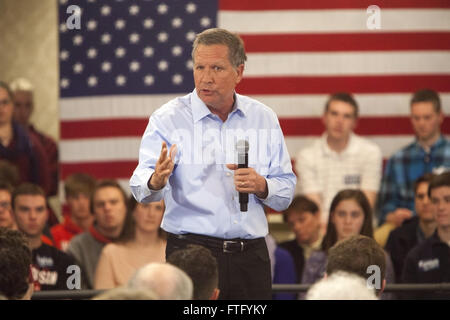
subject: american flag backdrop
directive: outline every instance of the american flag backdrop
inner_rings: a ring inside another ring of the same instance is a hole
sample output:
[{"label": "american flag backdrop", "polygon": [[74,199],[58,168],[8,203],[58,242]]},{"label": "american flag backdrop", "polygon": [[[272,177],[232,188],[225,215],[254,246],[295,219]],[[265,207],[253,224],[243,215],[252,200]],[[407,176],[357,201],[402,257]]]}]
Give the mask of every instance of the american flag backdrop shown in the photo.
[{"label": "american flag backdrop", "polygon": [[[326,0],[322,1],[302,0],[121,0],[59,0],[61,161],[61,179],[75,172],[87,172],[98,178],[117,178],[128,190],[128,181],[137,163],[140,140],[152,112],[171,99],[193,90],[191,47],[196,34],[205,29],[218,26],[240,34],[245,42],[248,58],[243,80],[236,91],[251,96],[268,105],[278,114],[291,157],[324,131],[320,119],[328,93],[346,91],[353,93],[360,106],[360,119],[356,132],[376,142],[381,148],[385,158],[412,140],[413,134],[409,119],[409,100],[413,91],[427,87],[438,91],[441,95],[444,112],[450,115],[450,0]],[[80,30],[69,30],[65,21],[71,16],[66,11],[71,4],[81,7]],[[371,13],[366,10],[371,4],[380,7],[380,29],[371,30],[366,26]],[[446,117],[443,127],[444,134],[450,134],[450,119]]]}]

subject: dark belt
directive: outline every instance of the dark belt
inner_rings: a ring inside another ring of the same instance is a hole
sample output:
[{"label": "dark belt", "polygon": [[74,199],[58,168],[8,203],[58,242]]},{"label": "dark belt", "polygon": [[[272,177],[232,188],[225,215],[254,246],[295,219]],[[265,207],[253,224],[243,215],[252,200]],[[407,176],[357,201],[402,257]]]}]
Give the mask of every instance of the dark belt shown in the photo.
[{"label": "dark belt", "polygon": [[194,234],[177,234],[167,233],[169,239],[182,240],[190,242],[194,244],[198,244],[208,248],[212,250],[221,251],[224,253],[234,253],[243,252],[251,248],[262,244],[265,240],[264,238],[250,239],[222,239],[209,236]]}]

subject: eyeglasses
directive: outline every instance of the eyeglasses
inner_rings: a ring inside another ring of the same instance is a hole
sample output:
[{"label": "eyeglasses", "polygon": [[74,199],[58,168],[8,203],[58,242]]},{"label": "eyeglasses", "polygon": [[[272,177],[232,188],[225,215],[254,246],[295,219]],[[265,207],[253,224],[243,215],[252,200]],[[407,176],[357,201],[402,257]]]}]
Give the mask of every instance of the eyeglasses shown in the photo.
[{"label": "eyeglasses", "polygon": [[7,105],[11,103],[11,100],[9,99],[2,99],[4,100],[0,100],[0,106],[2,106]]}]

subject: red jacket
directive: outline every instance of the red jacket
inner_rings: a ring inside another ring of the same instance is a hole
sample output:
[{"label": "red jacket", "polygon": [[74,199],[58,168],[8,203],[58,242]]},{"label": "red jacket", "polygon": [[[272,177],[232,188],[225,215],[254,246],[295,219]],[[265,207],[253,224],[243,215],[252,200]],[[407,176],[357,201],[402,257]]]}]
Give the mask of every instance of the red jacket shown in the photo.
[{"label": "red jacket", "polygon": [[53,226],[50,231],[53,238],[55,247],[61,250],[66,251],[66,250],[71,239],[75,236],[83,232],[83,230],[71,220],[70,214],[66,214],[64,217],[64,222],[60,224]]}]

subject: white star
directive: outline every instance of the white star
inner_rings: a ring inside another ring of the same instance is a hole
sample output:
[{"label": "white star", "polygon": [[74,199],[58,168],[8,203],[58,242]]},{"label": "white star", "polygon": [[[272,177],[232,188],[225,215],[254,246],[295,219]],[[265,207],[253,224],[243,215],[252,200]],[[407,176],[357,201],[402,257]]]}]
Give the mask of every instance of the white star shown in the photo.
[{"label": "white star", "polygon": [[162,3],[163,4],[158,5],[157,9],[158,13],[162,15],[162,14],[166,14],[167,13],[169,8],[166,4]]},{"label": "white star", "polygon": [[87,24],[87,29],[90,31],[92,31],[96,29],[97,27],[97,21],[93,20],[90,20]]},{"label": "white star", "polygon": [[205,27],[209,27],[211,23],[211,22],[210,18],[206,17],[202,17],[204,18],[201,18],[200,22],[201,26]]},{"label": "white star", "polygon": [[145,47],[143,53],[145,57],[152,57],[154,54],[154,49],[151,47]]},{"label": "white star", "polygon": [[172,20],[172,27],[174,28],[178,28],[182,26],[183,22],[183,20],[181,18],[177,17],[173,19]]},{"label": "white star", "polygon": [[104,61],[106,62],[103,62],[101,67],[103,72],[109,72],[111,70],[112,66],[110,62],[108,61]]},{"label": "white star", "polygon": [[101,7],[101,15],[106,16],[110,15],[111,11],[111,7],[106,5],[105,5]]},{"label": "white star", "polygon": [[67,27],[65,23],[61,23],[63,24],[60,24],[60,32],[64,33],[67,32]]},{"label": "white star", "polygon": [[151,75],[146,75],[144,78],[144,83],[148,86],[152,85],[154,82],[154,77]]},{"label": "white star", "polygon": [[140,69],[140,65],[139,62],[135,61],[132,61],[129,66],[130,70],[134,72],[138,71]]},{"label": "white star", "polygon": [[190,31],[186,34],[186,38],[188,41],[192,41],[191,42],[195,40],[196,35],[194,31]]},{"label": "white star", "polygon": [[194,13],[196,11],[197,7],[194,3],[190,2],[192,3],[188,3],[186,6],[186,11],[190,14]]},{"label": "white star", "polygon": [[63,5],[67,4],[68,0],[61,0],[59,1],[61,5]]},{"label": "white star", "polygon": [[78,74],[82,72],[84,68],[82,64],[78,62],[73,66],[73,69],[74,73]]},{"label": "white star", "polygon": [[126,52],[125,48],[121,47],[117,48],[115,51],[116,57],[121,58],[125,56]]},{"label": "white star", "polygon": [[69,58],[70,54],[67,50],[62,50],[60,53],[60,59],[63,61],[67,60]]},{"label": "white star", "polygon": [[126,82],[126,77],[122,75],[118,75],[116,78],[116,84],[119,86],[123,86]]},{"label": "white star", "polygon": [[119,30],[120,30],[124,29],[126,24],[125,20],[121,19],[117,19],[119,20],[116,20],[115,24],[115,28]]},{"label": "white star", "polygon": [[73,44],[77,46],[81,45],[83,41],[83,37],[81,35],[77,35],[73,37]]},{"label": "white star", "polygon": [[93,87],[97,85],[98,81],[97,77],[93,76],[90,76],[88,79],[88,85],[89,87]]},{"label": "white star", "polygon": [[161,71],[166,71],[168,69],[169,65],[167,61],[163,60],[161,60],[158,64],[158,69]]},{"label": "white star", "polygon": [[154,21],[152,19],[148,18],[144,20],[143,23],[145,29],[149,29],[153,27],[154,25]]},{"label": "white star", "polygon": [[168,33],[164,32],[160,32],[157,37],[158,37],[158,41],[161,42],[165,42],[167,41],[169,37]]},{"label": "white star", "polygon": [[137,15],[139,12],[139,6],[135,5],[133,5],[129,7],[129,11],[130,15]]},{"label": "white star", "polygon": [[175,56],[179,56],[181,55],[183,51],[182,47],[177,45],[178,46],[174,46],[172,49],[172,55]]},{"label": "white star", "polygon": [[191,59],[186,62],[186,67],[188,70],[192,70],[193,68],[193,62]]},{"label": "white star", "polygon": [[135,43],[139,42],[140,38],[140,35],[136,33],[132,33],[129,37],[129,38],[130,43],[137,44]]},{"label": "white star", "polygon": [[92,59],[96,57],[97,55],[97,50],[94,48],[90,48],[87,52],[87,54],[88,58]]},{"label": "white star", "polygon": [[172,78],[172,80],[173,84],[178,85],[182,83],[183,81],[183,76],[179,74],[175,74]]},{"label": "white star", "polygon": [[102,35],[101,38],[101,42],[104,44],[109,44],[111,41],[111,35],[107,33],[106,33]]},{"label": "white star", "polygon": [[65,78],[62,78],[60,82],[60,84],[61,88],[65,89],[66,88],[70,85],[70,83],[69,79]]},{"label": "white star", "polygon": [[95,3],[96,0],[88,0],[89,3]]}]

